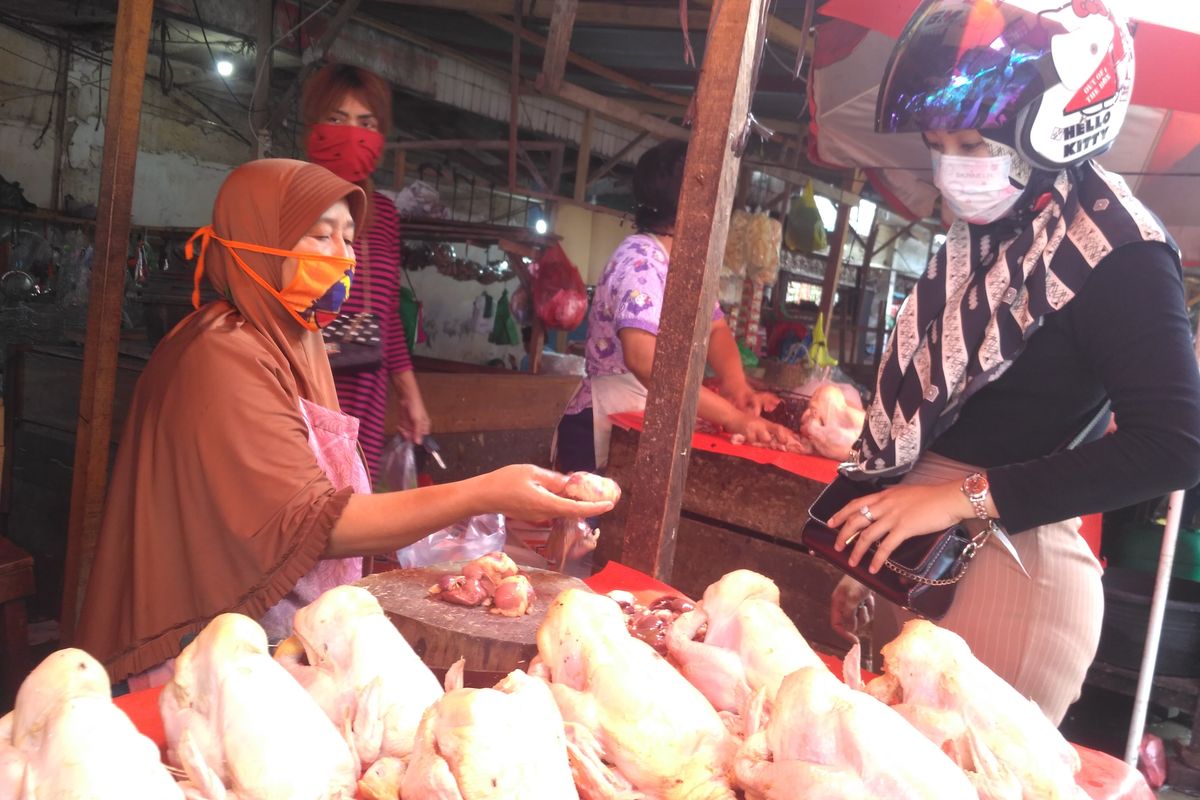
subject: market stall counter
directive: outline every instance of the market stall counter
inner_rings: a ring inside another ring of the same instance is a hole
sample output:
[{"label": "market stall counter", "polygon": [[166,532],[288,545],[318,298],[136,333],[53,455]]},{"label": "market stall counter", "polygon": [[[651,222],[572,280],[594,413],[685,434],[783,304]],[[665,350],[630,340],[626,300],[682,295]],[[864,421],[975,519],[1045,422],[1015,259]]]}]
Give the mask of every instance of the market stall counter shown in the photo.
[{"label": "market stall counter", "polygon": [[[733,444],[725,437],[696,432],[693,438],[682,502],[671,583],[684,593],[695,598],[725,573],[742,567],[768,576],[780,586],[783,608],[814,648],[828,652],[843,652],[846,643],[829,625],[829,598],[841,574],[836,569],[809,555],[801,543],[801,532],[809,505],[836,474],[837,462],[827,458]],[[600,522],[601,534],[595,555],[597,565],[620,560],[642,421],[642,413],[615,414],[607,474],[623,488],[623,500]],[[870,654],[869,642],[864,640],[864,653]]]},{"label": "market stall counter", "polygon": [[[1154,796],[1139,773],[1112,756],[1076,745],[1082,761],[1082,768],[1077,777],[1078,783],[1092,800],[1148,800]],[[616,562],[610,562],[604,569],[584,581],[591,590],[602,593],[619,590],[633,594],[640,602],[649,603],[661,596],[679,593],[674,588]],[[159,709],[159,697],[161,687],[118,697],[115,702],[131,719],[139,730],[161,747],[165,748],[165,735]],[[834,674],[841,676],[843,662],[836,656],[823,653],[822,658]],[[864,670],[863,680],[869,680],[875,676]]]}]

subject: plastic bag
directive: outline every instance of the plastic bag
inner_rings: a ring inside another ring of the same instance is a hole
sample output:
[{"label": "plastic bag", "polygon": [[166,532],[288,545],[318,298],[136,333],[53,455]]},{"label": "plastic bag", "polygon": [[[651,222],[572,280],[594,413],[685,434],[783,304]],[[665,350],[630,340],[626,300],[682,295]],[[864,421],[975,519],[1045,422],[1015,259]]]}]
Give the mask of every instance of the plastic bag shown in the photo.
[{"label": "plastic bag", "polygon": [[416,488],[418,484],[414,444],[398,435],[394,435],[387,444],[381,457],[379,473],[376,480],[377,488],[382,491],[398,491]]},{"label": "plastic bag", "polygon": [[577,268],[568,258],[560,245],[556,244],[537,261],[537,269],[532,281],[533,306],[538,317],[547,328],[571,331],[580,325],[587,311],[588,302],[585,284]]},{"label": "plastic bag", "polygon": [[401,567],[408,568],[431,565],[444,562],[473,560],[490,552],[502,550],[505,544],[506,534],[503,514],[485,514],[467,519],[434,533],[415,543],[396,552],[396,558]]},{"label": "plastic bag", "polygon": [[811,181],[807,181],[801,195],[792,199],[789,208],[784,239],[786,247],[793,252],[811,253],[821,251],[828,247],[827,233],[815,203],[815,198]]},{"label": "plastic bag", "polygon": [[780,250],[782,234],[782,224],[765,213],[752,214],[746,224],[745,234],[745,265],[746,277],[758,284],[773,285],[777,279],[780,262]]}]

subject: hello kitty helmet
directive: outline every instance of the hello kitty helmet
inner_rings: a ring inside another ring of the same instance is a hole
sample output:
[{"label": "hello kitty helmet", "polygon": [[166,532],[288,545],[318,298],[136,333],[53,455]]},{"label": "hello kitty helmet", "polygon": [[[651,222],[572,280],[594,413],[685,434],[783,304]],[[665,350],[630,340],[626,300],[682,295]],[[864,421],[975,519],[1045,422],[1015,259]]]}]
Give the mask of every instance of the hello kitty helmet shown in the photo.
[{"label": "hello kitty helmet", "polygon": [[1101,0],[925,0],[908,22],[895,47],[883,77],[877,101],[875,130],[882,133],[977,129],[1009,145],[1037,168],[1056,171],[1098,156],[1110,148],[1123,123],[1130,101],[1134,75],[1133,44],[1128,25]]}]

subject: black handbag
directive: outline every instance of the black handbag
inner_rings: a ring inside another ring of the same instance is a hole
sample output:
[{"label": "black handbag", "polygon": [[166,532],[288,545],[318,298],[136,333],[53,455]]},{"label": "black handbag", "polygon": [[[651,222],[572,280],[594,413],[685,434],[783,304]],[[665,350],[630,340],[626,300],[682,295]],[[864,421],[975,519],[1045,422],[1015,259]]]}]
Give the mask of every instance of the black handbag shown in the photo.
[{"label": "black handbag", "polygon": [[[893,482],[872,479],[854,480],[840,473],[822,492],[809,509],[809,518],[801,533],[802,542],[811,552],[886,599],[925,618],[937,621],[948,612],[953,602],[957,584],[965,574],[973,558],[998,527],[994,521],[968,520],[937,532],[911,537],[897,546],[878,573],[870,573],[868,569],[878,545],[873,543],[856,567],[849,566],[848,560],[853,548],[848,546],[838,553],[833,546],[839,531],[825,524],[832,515],[855,499],[880,491]],[[1077,435],[1055,451],[1071,449],[1090,439],[1107,424],[1109,403],[1105,400]]]},{"label": "black handbag", "polygon": [[[331,370],[336,374],[347,374],[378,369],[383,361],[383,353],[380,320],[379,316],[371,312],[370,281],[364,270],[363,285],[365,301],[365,311],[340,316],[321,330]],[[367,251],[365,241],[362,246],[362,264],[366,263]]]},{"label": "black handbag", "polygon": [[978,520],[982,530],[973,533],[966,523],[957,524],[939,532],[910,537],[896,548],[877,574],[867,571],[878,543],[872,545],[857,566],[850,567],[848,560],[853,548],[849,546],[838,553],[833,546],[839,530],[825,524],[831,515],[855,499],[882,490],[886,485],[876,480],[857,481],[840,475],[823,490],[809,510],[809,519],[802,530],[802,542],[815,555],[828,562],[887,600],[928,619],[939,620],[951,607],[958,582],[965,574],[971,560],[991,535],[992,525]]}]

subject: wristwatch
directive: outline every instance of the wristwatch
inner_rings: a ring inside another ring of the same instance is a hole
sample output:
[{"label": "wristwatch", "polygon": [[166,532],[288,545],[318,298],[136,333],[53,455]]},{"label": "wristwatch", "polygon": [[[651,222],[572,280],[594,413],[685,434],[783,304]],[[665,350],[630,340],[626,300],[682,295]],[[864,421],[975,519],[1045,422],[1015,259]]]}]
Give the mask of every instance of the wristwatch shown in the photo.
[{"label": "wristwatch", "polygon": [[989,484],[985,475],[977,472],[969,474],[965,477],[961,486],[961,490],[970,503],[979,519],[986,521],[990,519],[986,502],[989,492]]}]

